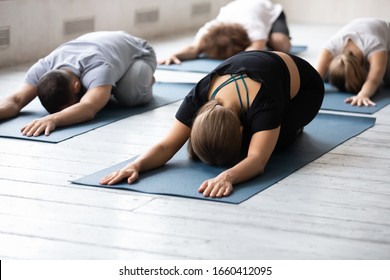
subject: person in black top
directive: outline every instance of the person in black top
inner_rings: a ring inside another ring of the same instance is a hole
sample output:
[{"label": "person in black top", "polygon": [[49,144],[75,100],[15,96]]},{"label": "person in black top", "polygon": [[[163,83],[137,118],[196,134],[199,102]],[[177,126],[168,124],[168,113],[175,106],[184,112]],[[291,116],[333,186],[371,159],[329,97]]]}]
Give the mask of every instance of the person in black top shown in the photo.
[{"label": "person in black top", "polygon": [[227,196],[232,192],[234,184],[248,180],[263,173],[266,165],[272,153],[277,146],[283,147],[294,141],[305,125],[312,121],[319,111],[324,95],[324,84],[318,72],[307,62],[299,57],[279,52],[255,51],[246,51],[227,59],[198,83],[185,98],[178,111],[172,129],[164,139],[135,161],[125,167],[102,178],[100,184],[112,185],[126,178],[129,184],[133,182],[139,177],[139,172],[149,170],[164,165],[189,139],[188,146],[191,157],[212,165],[226,166],[228,168],[216,177],[205,181],[198,189],[204,196],[215,197]]}]

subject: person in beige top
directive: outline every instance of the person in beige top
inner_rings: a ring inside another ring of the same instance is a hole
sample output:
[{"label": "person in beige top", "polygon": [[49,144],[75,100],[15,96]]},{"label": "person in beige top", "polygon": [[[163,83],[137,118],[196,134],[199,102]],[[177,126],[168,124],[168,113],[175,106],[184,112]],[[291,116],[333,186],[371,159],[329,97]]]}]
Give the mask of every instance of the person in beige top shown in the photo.
[{"label": "person in beige top", "polygon": [[330,83],[340,90],[355,93],[357,94],[346,99],[345,102],[355,106],[375,106],[375,104],[371,99],[380,87],[381,85],[390,86],[389,52],[390,50],[390,23],[379,19],[371,18],[362,18],[353,20],[336,33],[325,45],[319,57],[316,69],[323,79],[328,79]]}]

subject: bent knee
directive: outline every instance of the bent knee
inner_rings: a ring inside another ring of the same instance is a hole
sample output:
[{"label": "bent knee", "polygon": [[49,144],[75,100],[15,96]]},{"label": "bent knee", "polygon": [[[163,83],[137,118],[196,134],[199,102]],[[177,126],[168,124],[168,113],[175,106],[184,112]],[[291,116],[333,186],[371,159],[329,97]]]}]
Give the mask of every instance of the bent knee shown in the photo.
[{"label": "bent knee", "polygon": [[287,53],[290,51],[291,47],[291,42],[289,37],[283,33],[275,32],[277,33],[272,33],[269,38],[268,44],[271,49],[275,51],[279,51]]}]

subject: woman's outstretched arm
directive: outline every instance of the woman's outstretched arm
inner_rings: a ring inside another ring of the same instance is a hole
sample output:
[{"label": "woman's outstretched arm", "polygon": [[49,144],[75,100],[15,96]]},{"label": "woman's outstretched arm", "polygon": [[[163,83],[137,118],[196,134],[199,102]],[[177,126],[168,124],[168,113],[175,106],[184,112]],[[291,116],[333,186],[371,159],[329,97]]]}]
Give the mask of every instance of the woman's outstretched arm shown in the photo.
[{"label": "woman's outstretched arm", "polygon": [[180,50],[174,53],[168,57],[164,59],[159,60],[158,63],[167,65],[174,64],[181,64],[182,61],[187,60],[197,59],[201,51],[199,48],[198,44],[194,43],[194,44],[186,46]]},{"label": "woman's outstretched arm", "polygon": [[387,65],[388,57],[387,51],[379,51],[374,53],[370,56],[368,60],[370,65],[368,74],[366,80],[363,85],[361,89],[357,95],[346,99],[345,102],[352,105],[361,106],[374,106],[376,105],[371,99],[374,95],[378,89],[382,82],[386,69]]},{"label": "woman's outstretched arm", "polygon": [[280,126],[278,128],[270,130],[258,132],[252,136],[247,156],[240,162],[231,168],[226,170],[218,175],[217,177],[207,180],[200,186],[199,190],[205,197],[217,197],[228,196],[233,190],[233,185],[246,181],[262,174],[267,163],[276,145],[280,130]]},{"label": "woman's outstretched arm", "polygon": [[191,129],[177,120],[175,120],[171,129],[167,135],[157,144],[152,147],[149,151],[142,155],[133,162],[123,168],[105,176],[100,180],[100,184],[107,185],[113,185],[125,179],[130,184],[139,178],[139,173],[145,171],[160,167],[170,160],[189,138]]},{"label": "woman's outstretched arm", "polygon": [[318,59],[316,69],[322,78],[324,79],[326,75],[328,72],[329,66],[331,62],[334,57],[329,50],[325,49],[323,49],[320,54]]}]

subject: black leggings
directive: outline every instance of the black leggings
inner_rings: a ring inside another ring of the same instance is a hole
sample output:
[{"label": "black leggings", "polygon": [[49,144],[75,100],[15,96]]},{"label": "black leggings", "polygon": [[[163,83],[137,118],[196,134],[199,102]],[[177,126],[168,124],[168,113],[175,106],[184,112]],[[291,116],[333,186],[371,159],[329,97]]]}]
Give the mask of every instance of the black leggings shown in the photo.
[{"label": "black leggings", "polygon": [[300,76],[300,88],[297,94],[290,102],[285,113],[281,126],[281,130],[278,142],[279,147],[285,146],[294,141],[302,128],[314,119],[321,107],[324,96],[324,84],[322,79],[316,70],[306,61],[294,55],[290,55],[296,64],[298,68]]},{"label": "black leggings", "polygon": [[274,23],[273,23],[270,31],[269,34],[270,35],[273,33],[282,33],[286,35],[288,37],[290,37],[290,34],[289,29],[287,23],[286,17],[283,11],[281,13]]}]

